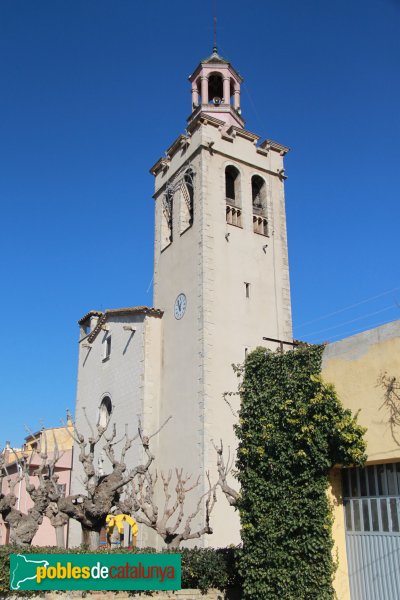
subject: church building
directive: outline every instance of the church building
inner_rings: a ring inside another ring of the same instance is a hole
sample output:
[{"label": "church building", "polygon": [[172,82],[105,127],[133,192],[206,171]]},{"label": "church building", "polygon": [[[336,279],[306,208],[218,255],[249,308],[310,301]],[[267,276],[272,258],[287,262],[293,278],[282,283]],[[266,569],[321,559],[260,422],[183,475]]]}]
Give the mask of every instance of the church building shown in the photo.
[{"label": "church building", "polygon": [[[208,490],[207,472],[214,483],[217,478],[215,443],[222,439],[226,448],[236,449],[233,429],[238,405],[237,389],[239,380],[231,365],[242,363],[247,353],[259,345],[273,349],[292,342],[292,331],[284,191],[286,146],[246,130],[241,107],[241,74],[214,48],[212,54],[200,62],[189,79],[191,86],[191,112],[183,131],[161,155],[150,171],[155,177],[154,284],[153,307],[135,306],[90,312],[80,319],[79,359],[76,410],[76,428],[85,436],[90,435],[90,424],[114,422],[121,436],[127,423],[131,435],[135,432],[139,417],[147,434],[155,431],[171,415],[171,420],[152,441],[151,449],[155,456],[154,468],[167,472],[179,467],[200,481],[195,501]],[[214,533],[195,540],[198,546],[224,546],[240,542],[238,516],[220,493],[211,518]],[[75,451],[71,493],[82,492],[80,465]],[[162,544],[142,525],[139,532],[138,545]],[[127,455],[128,465],[133,467],[143,460],[141,447],[134,446]],[[70,545],[80,544],[79,525],[71,523]],[[99,452],[96,461],[100,473],[108,471],[107,459]],[[205,516],[201,511],[198,516],[199,524]]]}]

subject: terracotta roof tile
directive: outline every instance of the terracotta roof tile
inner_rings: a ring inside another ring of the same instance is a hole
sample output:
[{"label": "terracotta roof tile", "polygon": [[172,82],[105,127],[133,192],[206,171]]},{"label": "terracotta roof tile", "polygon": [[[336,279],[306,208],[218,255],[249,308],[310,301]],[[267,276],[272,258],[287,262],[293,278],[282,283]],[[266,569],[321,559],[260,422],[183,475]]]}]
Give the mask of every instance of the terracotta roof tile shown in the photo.
[{"label": "terracotta roof tile", "polygon": [[89,343],[92,343],[97,336],[100,331],[102,327],[107,321],[109,316],[119,316],[137,314],[142,314],[156,317],[161,318],[163,315],[163,311],[152,307],[142,306],[138,306],[134,307],[130,307],[113,309],[108,309],[102,313],[100,312],[92,311],[78,322],[81,323],[83,319],[88,318],[88,315],[94,314],[99,316],[99,318],[96,326],[93,330],[89,335],[87,339]]}]

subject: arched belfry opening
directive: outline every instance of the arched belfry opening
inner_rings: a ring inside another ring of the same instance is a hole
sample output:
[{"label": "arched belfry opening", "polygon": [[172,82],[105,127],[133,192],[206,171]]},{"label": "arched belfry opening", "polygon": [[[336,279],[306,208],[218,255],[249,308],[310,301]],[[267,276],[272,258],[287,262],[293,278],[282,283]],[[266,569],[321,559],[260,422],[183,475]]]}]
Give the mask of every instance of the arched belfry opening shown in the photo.
[{"label": "arched belfry opening", "polygon": [[258,175],[253,175],[251,180],[252,198],[253,224],[253,231],[262,235],[268,235],[268,217],[267,194],[266,181]]},{"label": "arched belfry opening", "polygon": [[225,170],[225,192],[226,202],[232,204],[236,206],[240,206],[240,175],[239,171],[236,167],[232,165],[228,165]]},{"label": "arched belfry opening", "polygon": [[252,190],[252,194],[253,214],[264,214],[266,207],[266,185],[264,179],[257,175],[254,175],[251,180]]},{"label": "arched belfry opening", "polygon": [[231,225],[242,226],[241,217],[241,205],[240,182],[240,172],[234,165],[228,165],[225,169],[225,190],[226,212],[226,222]]},{"label": "arched belfry opening", "polygon": [[224,99],[223,80],[221,73],[214,73],[208,76],[208,94],[209,102],[215,105],[219,105],[223,103],[229,103],[229,99]]}]

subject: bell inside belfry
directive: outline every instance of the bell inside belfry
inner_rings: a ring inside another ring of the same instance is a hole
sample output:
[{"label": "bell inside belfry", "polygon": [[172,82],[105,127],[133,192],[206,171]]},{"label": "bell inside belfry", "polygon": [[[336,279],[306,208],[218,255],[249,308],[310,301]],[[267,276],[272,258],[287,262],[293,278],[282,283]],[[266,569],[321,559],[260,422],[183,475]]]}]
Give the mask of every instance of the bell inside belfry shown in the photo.
[{"label": "bell inside belfry", "polygon": [[209,76],[208,90],[209,90],[208,98],[209,96],[209,101],[216,105],[220,104],[224,102],[229,102],[229,99],[224,101],[223,96],[223,85],[222,76],[219,74],[213,74]]}]

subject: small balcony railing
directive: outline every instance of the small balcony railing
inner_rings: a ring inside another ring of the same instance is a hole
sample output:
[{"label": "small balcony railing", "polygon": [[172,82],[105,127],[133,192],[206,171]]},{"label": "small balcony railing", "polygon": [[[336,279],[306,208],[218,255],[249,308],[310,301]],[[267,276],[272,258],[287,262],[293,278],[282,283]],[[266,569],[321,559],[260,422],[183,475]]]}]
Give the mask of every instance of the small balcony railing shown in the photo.
[{"label": "small balcony railing", "polygon": [[253,213],[253,232],[261,235],[268,236],[268,222],[267,218],[264,217]]},{"label": "small balcony railing", "polygon": [[230,199],[226,199],[226,222],[231,225],[233,225],[238,227],[242,227],[242,212],[240,208],[231,203]]}]

